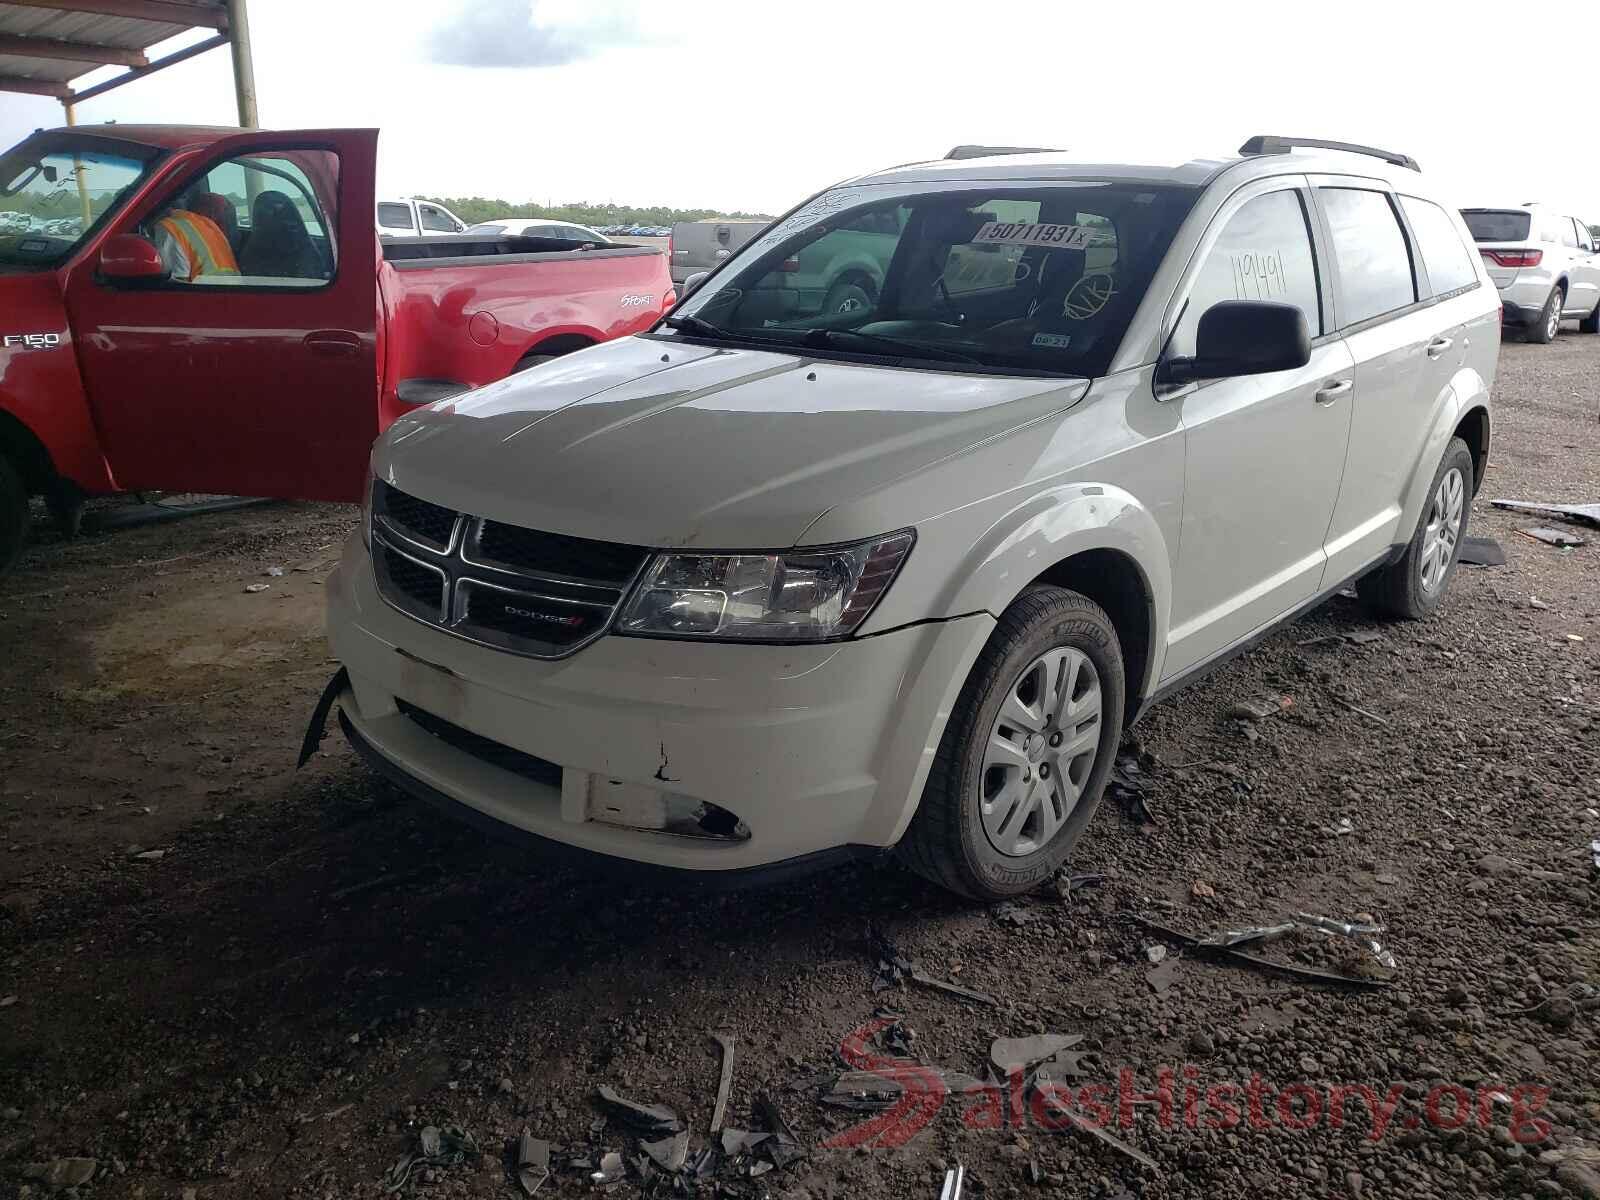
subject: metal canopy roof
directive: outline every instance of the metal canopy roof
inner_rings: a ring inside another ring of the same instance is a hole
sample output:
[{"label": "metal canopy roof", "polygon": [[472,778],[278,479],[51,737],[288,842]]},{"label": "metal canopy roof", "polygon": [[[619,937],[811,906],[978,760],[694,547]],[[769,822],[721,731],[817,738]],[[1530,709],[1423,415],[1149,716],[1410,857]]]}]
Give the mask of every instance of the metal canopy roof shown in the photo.
[{"label": "metal canopy roof", "polygon": [[[0,90],[52,96],[68,106],[218,46],[234,44],[237,76],[242,41],[248,76],[247,29],[240,0],[85,0],[0,0]],[[197,27],[210,30],[216,35],[157,60],[149,59],[149,47]],[[128,72],[88,89],[74,90],[71,81],[106,64],[128,67]],[[249,83],[253,110],[253,82]],[[241,120],[245,101],[241,93]]]}]

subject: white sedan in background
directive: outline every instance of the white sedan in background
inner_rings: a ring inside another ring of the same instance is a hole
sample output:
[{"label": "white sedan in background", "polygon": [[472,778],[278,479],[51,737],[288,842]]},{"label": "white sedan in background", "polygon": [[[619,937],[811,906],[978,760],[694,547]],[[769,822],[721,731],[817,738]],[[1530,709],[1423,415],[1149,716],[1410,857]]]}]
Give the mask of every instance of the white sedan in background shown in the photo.
[{"label": "white sedan in background", "polygon": [[468,234],[531,237],[545,237],[560,240],[604,246],[612,244],[608,237],[591,228],[571,223],[534,218],[505,218],[473,225],[467,230]]}]

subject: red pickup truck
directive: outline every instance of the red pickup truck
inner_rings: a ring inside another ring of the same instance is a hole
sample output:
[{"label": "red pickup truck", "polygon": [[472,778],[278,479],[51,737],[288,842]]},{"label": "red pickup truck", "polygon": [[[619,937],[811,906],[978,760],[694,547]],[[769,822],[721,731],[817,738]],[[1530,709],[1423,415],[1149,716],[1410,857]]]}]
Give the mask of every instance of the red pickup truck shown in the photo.
[{"label": "red pickup truck", "polygon": [[71,524],[85,496],[129,489],[359,501],[371,442],[398,414],[559,354],[646,329],[673,300],[667,260],[658,250],[640,247],[575,248],[536,239],[443,237],[381,243],[373,226],[376,130],[253,132],[189,127],[110,125],[39,131],[0,157],[0,573],[15,560],[27,532],[29,495],[43,495],[58,518]]}]

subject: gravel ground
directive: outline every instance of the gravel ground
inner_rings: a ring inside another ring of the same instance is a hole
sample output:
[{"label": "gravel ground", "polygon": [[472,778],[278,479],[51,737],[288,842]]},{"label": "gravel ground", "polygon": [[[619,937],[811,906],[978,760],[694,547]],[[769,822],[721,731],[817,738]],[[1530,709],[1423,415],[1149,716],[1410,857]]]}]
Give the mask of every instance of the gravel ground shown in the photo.
[{"label": "gravel ground", "polygon": [[[608,1150],[630,1160],[615,1195],[639,1194],[635,1134],[594,1107],[599,1085],[675,1110],[704,1147],[719,1072],[713,1029],[736,1037],[729,1125],[757,1130],[756,1093],[770,1092],[808,1157],[753,1178],[771,1147],[715,1165],[696,1193],[783,1197],[936,1196],[946,1167],[966,1165],[968,1196],[1600,1196],[1600,1168],[1581,1148],[1600,1141],[1594,989],[1600,982],[1591,839],[1600,835],[1600,536],[1566,554],[1517,535],[1530,521],[1487,506],[1496,495],[1600,501],[1600,339],[1567,333],[1555,345],[1504,347],[1492,465],[1471,525],[1504,544],[1506,566],[1459,570],[1442,612],[1422,625],[1375,624],[1350,599],[1336,599],[1154,712],[1137,731],[1155,824],[1104,805],[1071,867],[1105,881],[988,910],[967,906],[884,863],[837,871],[779,890],[718,896],[657,891],[525,855],[418,807],[371,776],[336,736],[304,772],[291,769],[306,715],[332,668],[321,638],[321,585],[352,510],[283,504],[32,548],[0,602],[0,1194],[39,1196],[82,1176],[78,1196],[383,1197],[383,1177],[429,1127],[461,1126],[485,1153],[416,1167],[402,1191],[424,1197],[518,1195],[504,1152],[524,1128],[557,1145],[542,1196],[587,1194]],[[1004,1091],[960,1093],[891,1119],[819,1104],[819,1077],[863,1056],[909,1059],[982,1078],[995,1037],[1083,1035],[1049,1070],[1084,1116],[1108,1103],[1113,1146]],[[1348,939],[1293,935],[1260,951],[1277,962],[1359,973],[1377,988],[1318,983],[1188,953],[1141,928],[1132,913],[1192,934],[1268,923],[1296,910],[1383,923],[1394,972]],[[993,1006],[907,983],[874,993],[879,935],[933,976],[993,995]],[[1174,1069],[1173,1110],[1140,1098],[1121,1121],[1118,1085],[1154,1095],[1163,1066]],[[890,1009],[900,1018],[873,1039],[853,1034]],[[1267,699],[1273,715],[1242,721],[1229,712]]]}]

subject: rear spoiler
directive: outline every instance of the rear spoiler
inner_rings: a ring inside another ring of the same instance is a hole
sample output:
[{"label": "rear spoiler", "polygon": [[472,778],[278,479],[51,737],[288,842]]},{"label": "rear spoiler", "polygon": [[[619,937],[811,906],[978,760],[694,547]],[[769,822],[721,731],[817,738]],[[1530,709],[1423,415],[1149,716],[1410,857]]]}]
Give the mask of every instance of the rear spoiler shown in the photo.
[{"label": "rear spoiler", "polygon": [[957,145],[943,157],[947,160],[960,160],[991,156],[1063,152],[1057,148],[986,145]]}]

